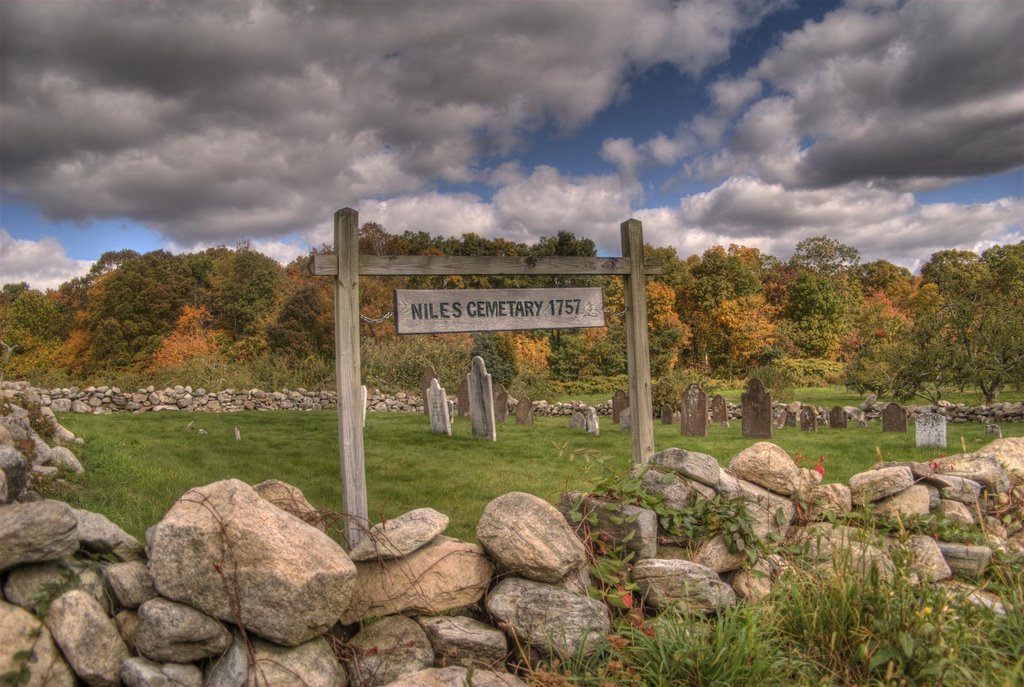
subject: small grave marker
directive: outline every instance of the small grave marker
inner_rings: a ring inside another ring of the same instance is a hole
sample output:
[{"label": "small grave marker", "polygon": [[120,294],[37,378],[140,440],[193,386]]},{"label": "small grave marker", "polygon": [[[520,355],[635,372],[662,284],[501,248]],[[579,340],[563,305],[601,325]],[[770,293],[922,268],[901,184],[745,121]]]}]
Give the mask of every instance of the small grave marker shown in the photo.
[{"label": "small grave marker", "polygon": [[445,389],[441,387],[436,377],[432,377],[425,396],[431,427],[431,431],[436,434],[451,435],[451,418],[449,412],[449,405]]},{"label": "small grave marker", "polygon": [[772,438],[772,405],[771,394],[765,391],[762,381],[757,378],[752,378],[748,381],[746,390],[741,396],[741,410],[742,414],[741,425],[742,436],[748,438]]},{"label": "small grave marker", "polygon": [[587,433],[596,436],[600,435],[600,429],[599,418],[596,409],[592,406],[586,406],[585,413],[586,429]]},{"label": "small grave marker", "polygon": [[947,448],[947,422],[945,417],[937,413],[920,413],[915,416],[915,446],[920,447],[930,447]]},{"label": "small grave marker", "polygon": [[722,426],[727,426],[729,420],[727,403],[724,398],[720,394],[716,394],[711,400],[710,406],[711,414],[711,421]]},{"label": "small grave marker", "polygon": [[421,392],[421,396],[424,400],[424,413],[429,415],[429,405],[427,401],[427,390],[430,388],[432,379],[438,379],[437,373],[432,365],[425,367],[421,376],[419,385]]},{"label": "small grave marker", "polygon": [[661,411],[661,420],[663,425],[672,425],[674,422],[674,410],[672,406],[668,404],[663,404]]},{"label": "small grave marker", "polygon": [[533,425],[533,420],[534,409],[531,399],[525,396],[521,396],[516,407],[516,425]]},{"label": "small grave marker", "polygon": [[496,441],[496,434],[493,399],[493,392],[491,376],[486,370],[484,360],[479,356],[475,356],[472,361],[472,369],[467,377],[469,397],[471,432],[473,437]]},{"label": "small grave marker", "polygon": [[626,433],[631,433],[631,415],[628,413],[621,413],[619,421],[619,427],[621,432]]},{"label": "small grave marker", "polygon": [[891,401],[883,410],[881,415],[883,432],[896,432],[907,433],[907,414],[905,409],[897,403]]},{"label": "small grave marker", "polygon": [[495,420],[497,422],[505,422],[508,416],[508,394],[506,388],[500,383],[493,385],[494,395],[493,403]]},{"label": "small grave marker", "polygon": [[459,417],[470,417],[469,386],[468,378],[463,380],[457,392],[457,398],[456,396]]},{"label": "small grave marker", "polygon": [[612,419],[615,424],[619,424],[622,411],[628,408],[629,404],[629,398],[625,391],[620,389],[615,391],[612,398]]},{"label": "small grave marker", "polygon": [[685,436],[708,436],[708,410],[706,393],[699,384],[694,383],[688,386],[681,399],[681,434]]},{"label": "small grave marker", "polygon": [[785,425],[786,416],[788,411],[783,405],[772,409],[771,425],[774,430],[782,429]]},{"label": "small grave marker", "polygon": [[848,429],[848,417],[846,412],[842,407],[837,405],[832,408],[829,413],[829,425],[830,429]]},{"label": "small grave marker", "polygon": [[800,430],[804,432],[817,432],[817,413],[815,407],[808,405],[803,405],[800,410],[799,414],[800,426]]}]

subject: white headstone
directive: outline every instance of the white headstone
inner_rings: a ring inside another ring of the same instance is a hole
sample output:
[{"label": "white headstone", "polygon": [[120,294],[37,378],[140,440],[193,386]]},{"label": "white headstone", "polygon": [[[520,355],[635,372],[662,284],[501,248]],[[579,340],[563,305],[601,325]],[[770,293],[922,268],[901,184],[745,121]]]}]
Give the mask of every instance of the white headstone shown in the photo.
[{"label": "white headstone", "polygon": [[451,435],[451,420],[449,404],[445,389],[441,387],[436,377],[431,379],[426,392],[426,400],[431,427],[431,431],[436,434]]},{"label": "white headstone", "polygon": [[364,385],[360,385],[360,396],[362,408],[362,421],[364,428],[365,426],[367,409],[368,401],[368,388]]},{"label": "white headstone", "polygon": [[596,409],[592,406],[588,406],[585,411],[586,425],[586,429],[587,433],[597,436],[600,434],[600,428],[599,421]]},{"label": "white headstone", "polygon": [[472,437],[496,441],[496,430],[493,401],[493,390],[491,376],[486,370],[484,360],[479,356],[473,356],[471,372],[467,376]]},{"label": "white headstone", "polygon": [[947,422],[945,417],[937,413],[920,413],[915,416],[916,438],[916,447],[932,447],[947,448]]}]

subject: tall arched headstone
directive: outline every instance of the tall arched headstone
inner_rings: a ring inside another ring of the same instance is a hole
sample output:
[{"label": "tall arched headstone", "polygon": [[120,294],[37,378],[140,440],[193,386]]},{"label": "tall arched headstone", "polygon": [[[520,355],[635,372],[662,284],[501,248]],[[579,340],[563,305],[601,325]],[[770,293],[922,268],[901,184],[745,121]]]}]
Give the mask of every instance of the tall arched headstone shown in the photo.
[{"label": "tall arched headstone", "polygon": [[751,378],[747,384],[746,390],[741,396],[741,409],[742,413],[741,426],[742,436],[748,438],[772,438],[772,405],[771,394],[765,391],[762,381],[757,378]]},{"label": "tall arched headstone", "polygon": [[533,420],[534,410],[532,402],[530,398],[524,395],[519,398],[516,408],[516,425],[533,425]]},{"label": "tall arched headstone", "polygon": [[430,382],[425,394],[425,406],[427,407],[431,425],[431,431],[436,434],[451,435],[451,420],[449,412],[449,405],[446,392],[440,385],[435,376]]},{"label": "tall arched headstone", "polygon": [[711,421],[719,425],[726,425],[729,419],[728,414],[728,408],[726,400],[720,394],[716,394],[711,400],[710,405]]},{"label": "tall arched headstone", "polygon": [[891,401],[883,410],[881,415],[883,432],[894,432],[907,433],[907,417],[906,410],[897,403]]},{"label": "tall arched headstone", "polygon": [[829,425],[830,429],[847,429],[848,425],[848,416],[843,407],[837,405],[830,410],[829,417]]},{"label": "tall arched headstone", "polygon": [[685,436],[708,436],[708,407],[706,394],[700,385],[695,383],[688,386],[681,399],[681,434]]},{"label": "tall arched headstone", "polygon": [[420,389],[424,404],[424,413],[429,415],[429,411],[427,399],[427,392],[431,385],[431,380],[438,379],[437,373],[432,365],[428,365],[424,369],[419,382]]},{"label": "tall arched headstone", "polygon": [[620,424],[620,418],[621,412],[629,407],[629,399],[627,393],[621,389],[615,391],[612,398],[612,415],[613,423],[617,425]]},{"label": "tall arched headstone", "polygon": [[496,431],[493,400],[493,391],[491,375],[487,372],[484,360],[479,356],[474,356],[472,362],[472,368],[467,378],[471,425],[471,433],[474,438],[482,438],[496,441]]}]

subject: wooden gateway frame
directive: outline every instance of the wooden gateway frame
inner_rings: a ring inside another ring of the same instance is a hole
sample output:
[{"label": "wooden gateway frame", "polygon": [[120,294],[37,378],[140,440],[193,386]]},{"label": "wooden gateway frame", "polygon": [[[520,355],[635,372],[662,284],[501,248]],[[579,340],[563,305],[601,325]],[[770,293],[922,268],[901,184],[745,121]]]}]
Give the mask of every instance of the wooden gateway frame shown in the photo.
[{"label": "wooden gateway frame", "polygon": [[654,438],[646,300],[646,275],[661,273],[660,261],[644,258],[641,221],[630,219],[621,224],[622,258],[561,256],[526,257],[412,256],[360,256],[358,240],[359,224],[357,210],[345,207],[334,214],[335,255],[314,255],[309,262],[309,271],[315,276],[333,276],[335,280],[335,338],[338,433],[344,508],[348,517],[347,534],[349,545],[354,545],[362,536],[362,523],[369,523],[365,477],[359,329],[359,276],[486,275],[618,275],[623,277],[624,289],[633,463],[646,463],[654,451]]}]

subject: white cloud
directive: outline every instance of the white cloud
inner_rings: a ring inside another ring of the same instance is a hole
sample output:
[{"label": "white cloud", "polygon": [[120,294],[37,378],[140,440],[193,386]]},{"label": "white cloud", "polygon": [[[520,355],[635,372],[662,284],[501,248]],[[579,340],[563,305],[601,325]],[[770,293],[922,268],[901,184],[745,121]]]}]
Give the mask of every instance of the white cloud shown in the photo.
[{"label": "white cloud", "polygon": [[82,260],[75,260],[67,256],[63,247],[56,238],[46,237],[36,240],[13,238],[4,228],[0,227],[0,284],[27,282],[30,287],[41,290],[55,289],[62,283],[72,278],[84,275],[92,265],[92,261]]}]

